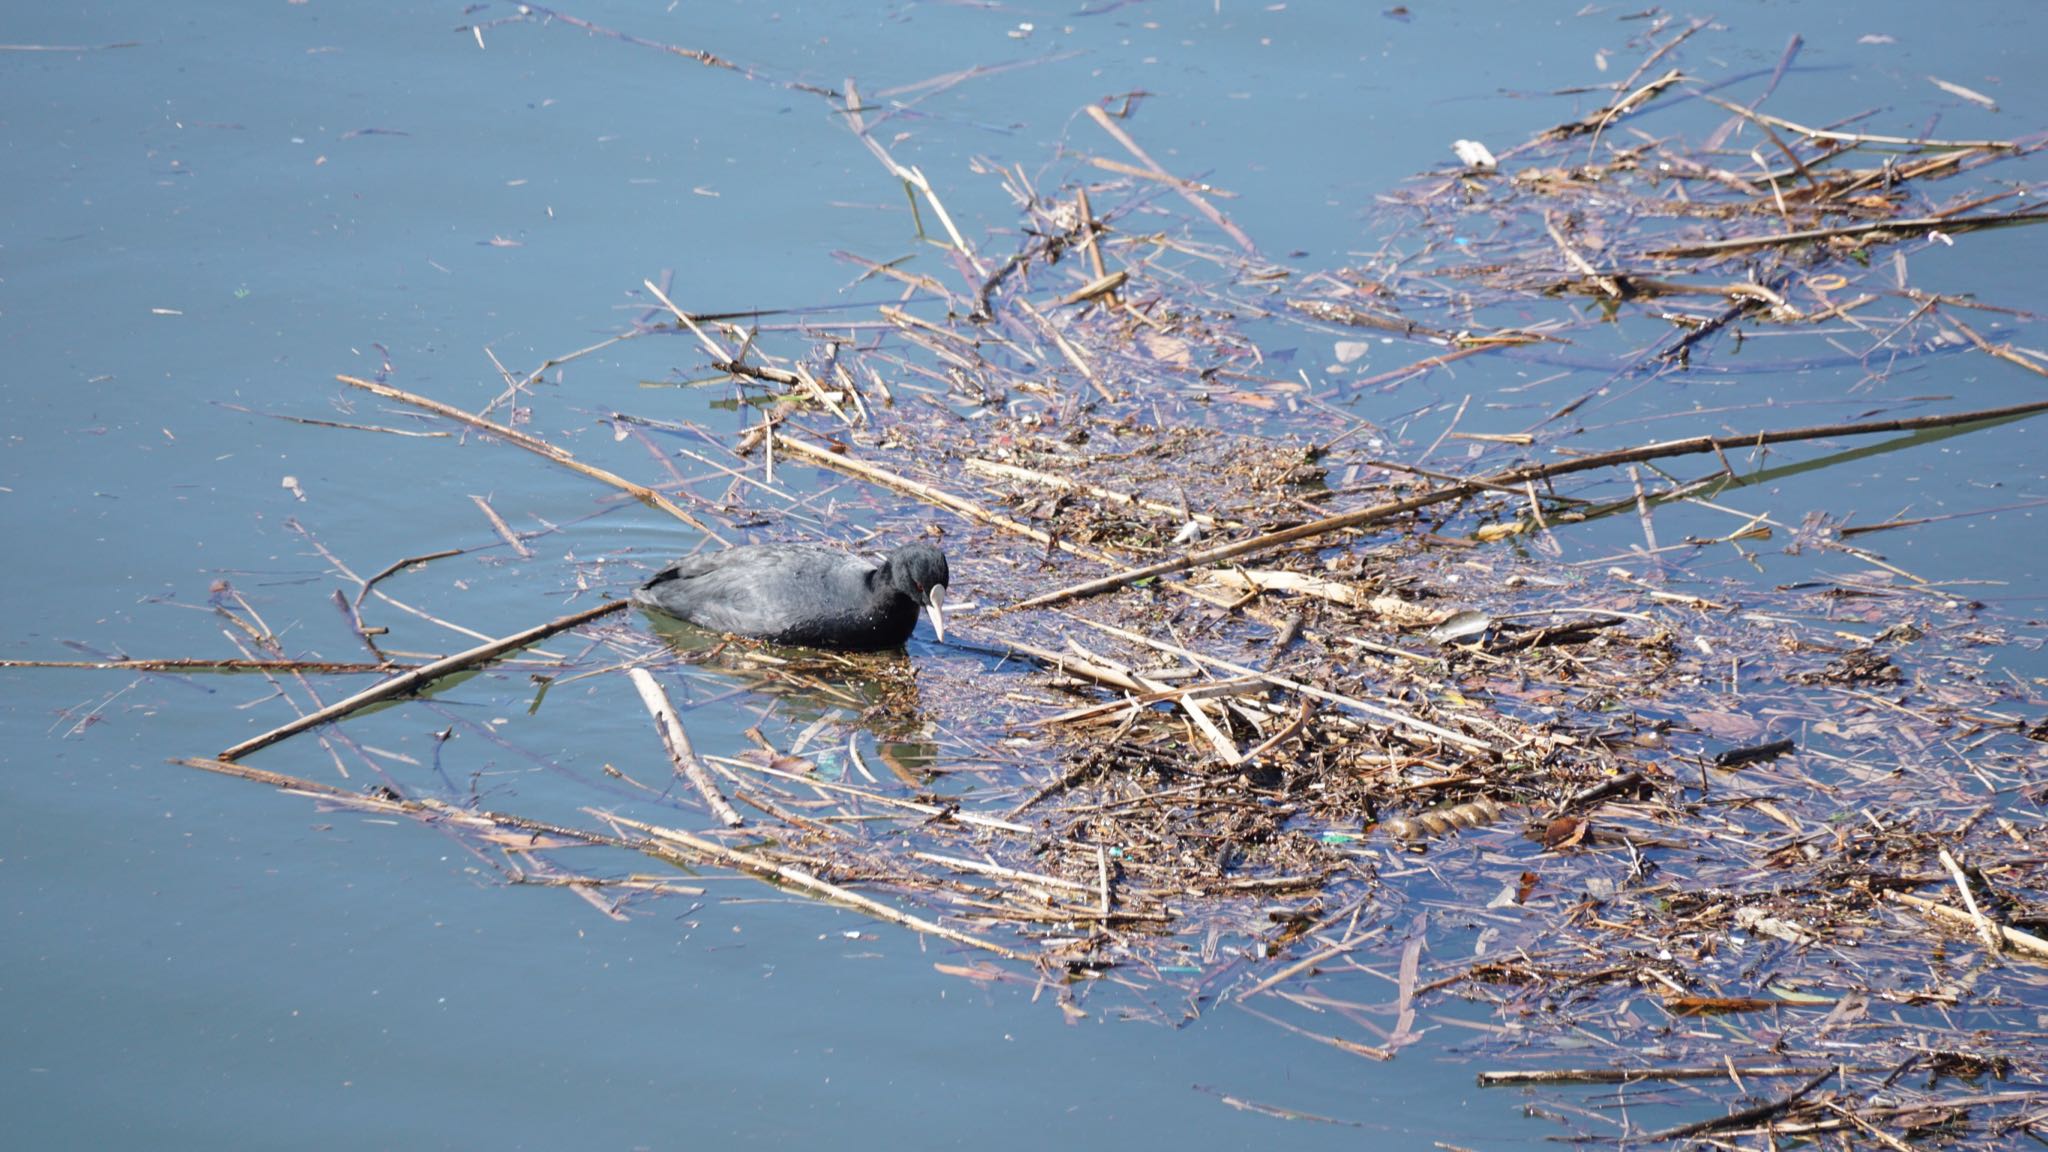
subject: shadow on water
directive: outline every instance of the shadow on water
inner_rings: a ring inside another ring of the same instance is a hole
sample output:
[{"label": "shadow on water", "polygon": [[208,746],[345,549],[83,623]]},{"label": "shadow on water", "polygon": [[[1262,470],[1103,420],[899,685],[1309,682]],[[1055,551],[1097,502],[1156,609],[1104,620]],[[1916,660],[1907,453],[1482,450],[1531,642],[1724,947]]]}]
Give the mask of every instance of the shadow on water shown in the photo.
[{"label": "shadow on water", "polygon": [[[736,641],[672,617],[643,612],[642,619],[682,665],[689,692],[677,705],[684,714],[714,705],[752,709],[758,716],[746,734],[780,757],[800,758],[825,775],[836,776],[859,770],[850,761],[862,732],[871,738],[873,753],[890,772],[914,787],[944,771],[912,663],[902,650],[871,653],[844,653]],[[770,727],[788,741],[771,739]]]}]

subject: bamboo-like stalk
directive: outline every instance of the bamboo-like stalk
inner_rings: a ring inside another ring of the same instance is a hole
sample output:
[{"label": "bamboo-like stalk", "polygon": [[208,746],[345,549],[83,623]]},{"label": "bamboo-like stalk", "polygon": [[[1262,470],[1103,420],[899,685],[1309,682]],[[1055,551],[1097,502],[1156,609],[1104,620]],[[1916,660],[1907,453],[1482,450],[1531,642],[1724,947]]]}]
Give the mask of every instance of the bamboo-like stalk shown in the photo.
[{"label": "bamboo-like stalk", "polygon": [[1946,217],[1938,216],[1888,220],[1874,223],[1802,230],[1764,236],[1742,237],[1672,246],[1647,252],[1646,256],[1657,259],[1671,259],[1723,255],[1752,249],[1830,239],[1863,236],[1879,233],[1895,235],[1917,234],[1937,231],[1954,234],[1976,230],[2048,222],[2048,211],[2030,210],[2018,212]]},{"label": "bamboo-like stalk", "polygon": [[1929,429],[2020,418],[2048,410],[2048,400],[1956,413],[1755,432],[1728,436],[1702,436],[1610,451],[1546,465],[1517,468],[1265,534],[1083,582],[1023,600],[1009,607],[1009,611],[1038,608],[1121,587],[1134,581],[1214,563],[1285,544],[1391,519],[1429,506],[1474,495],[1485,488],[1518,484],[1628,463],[1662,458],[1831,437]]}]

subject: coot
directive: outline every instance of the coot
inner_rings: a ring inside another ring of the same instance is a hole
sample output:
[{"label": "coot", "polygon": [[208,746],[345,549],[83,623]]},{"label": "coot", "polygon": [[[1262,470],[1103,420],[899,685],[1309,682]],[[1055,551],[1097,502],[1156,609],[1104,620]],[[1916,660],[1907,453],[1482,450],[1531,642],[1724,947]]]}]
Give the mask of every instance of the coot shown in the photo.
[{"label": "coot", "polygon": [[856,556],[817,546],[777,544],[742,547],[686,559],[660,571],[632,594],[635,603],[710,629],[784,644],[875,651],[901,646],[913,632],[920,607],[928,611],[939,640],[944,641],[943,602],[949,579],[947,559],[937,547],[920,541],[897,548],[879,566]]}]

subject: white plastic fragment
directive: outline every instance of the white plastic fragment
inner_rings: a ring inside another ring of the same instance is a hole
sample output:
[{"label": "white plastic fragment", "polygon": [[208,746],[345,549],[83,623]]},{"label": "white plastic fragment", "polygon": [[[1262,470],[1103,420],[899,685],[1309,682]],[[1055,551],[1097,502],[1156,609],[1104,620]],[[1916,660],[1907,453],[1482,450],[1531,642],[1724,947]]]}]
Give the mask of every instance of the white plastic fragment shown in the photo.
[{"label": "white plastic fragment", "polygon": [[1453,142],[1452,149],[1462,163],[1469,168],[1483,170],[1494,170],[1497,166],[1497,160],[1484,144],[1476,141],[1460,139]]}]

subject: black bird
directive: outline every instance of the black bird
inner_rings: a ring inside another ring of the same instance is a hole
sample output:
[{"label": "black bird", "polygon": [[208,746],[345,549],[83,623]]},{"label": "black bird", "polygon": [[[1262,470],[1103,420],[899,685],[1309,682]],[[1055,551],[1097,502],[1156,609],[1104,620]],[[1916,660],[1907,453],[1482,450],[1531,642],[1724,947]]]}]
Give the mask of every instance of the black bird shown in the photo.
[{"label": "black bird", "polygon": [[939,639],[944,642],[943,603],[950,575],[944,553],[930,543],[918,542],[898,547],[879,566],[859,557],[818,546],[777,544],[742,547],[686,559],[661,570],[633,593],[635,603],[709,629],[783,644],[856,650],[882,650],[901,646],[913,634],[919,609],[927,610]]}]

